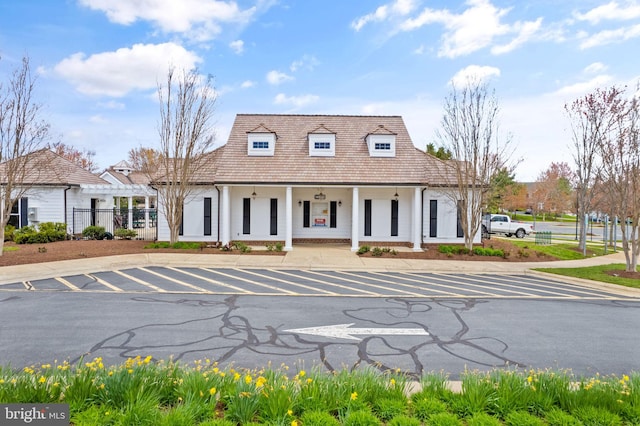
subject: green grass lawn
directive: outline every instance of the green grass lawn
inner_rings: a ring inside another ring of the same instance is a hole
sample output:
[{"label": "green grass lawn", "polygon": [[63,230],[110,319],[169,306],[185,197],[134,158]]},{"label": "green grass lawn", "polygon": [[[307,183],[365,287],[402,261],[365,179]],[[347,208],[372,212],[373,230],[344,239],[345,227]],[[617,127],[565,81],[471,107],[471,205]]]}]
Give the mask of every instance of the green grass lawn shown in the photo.
[{"label": "green grass lawn", "polygon": [[[526,248],[549,255],[559,260],[573,260],[584,259],[582,252],[577,249],[577,244],[574,242],[570,242],[558,244],[542,245],[536,245],[533,241],[511,240],[509,241],[517,247]],[[604,247],[601,245],[591,245],[587,244],[587,257],[604,255]]]},{"label": "green grass lawn", "polygon": [[[607,265],[602,265],[589,267],[575,268],[537,268],[533,270],[578,278],[580,278],[609,283],[635,288],[640,288],[640,281],[636,279],[613,276],[606,273],[606,271],[615,270],[625,271],[625,264],[609,264]],[[640,273],[640,268],[637,269]]]}]

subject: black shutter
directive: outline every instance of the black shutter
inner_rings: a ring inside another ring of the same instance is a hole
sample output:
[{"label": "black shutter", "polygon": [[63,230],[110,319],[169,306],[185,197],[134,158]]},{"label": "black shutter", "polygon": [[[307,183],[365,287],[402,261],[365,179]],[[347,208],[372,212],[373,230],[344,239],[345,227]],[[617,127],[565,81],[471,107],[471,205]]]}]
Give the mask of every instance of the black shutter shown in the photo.
[{"label": "black shutter", "polygon": [[310,226],[310,201],[304,201],[303,204],[303,227],[305,228],[309,228]]},{"label": "black shutter", "polygon": [[212,198],[208,197],[204,197],[204,235],[209,237],[212,233],[212,225],[211,227],[212,222],[211,218],[212,210]]},{"label": "black shutter", "polygon": [[182,208],[180,225],[179,230],[179,236],[182,236],[184,233],[184,206],[183,204]]},{"label": "black shutter", "polygon": [[270,235],[277,235],[278,231],[277,230],[277,222],[278,216],[277,212],[278,208],[278,200],[274,198],[273,197],[270,201]]},{"label": "black shutter", "polygon": [[337,226],[337,202],[335,201],[331,201],[330,204],[330,228],[336,228]]},{"label": "black shutter", "polygon": [[20,227],[23,227],[28,225],[28,197],[24,197],[20,199]]},{"label": "black shutter", "polygon": [[429,224],[429,237],[437,237],[437,218],[438,200],[430,200]]},{"label": "black shutter", "polygon": [[364,235],[367,236],[371,236],[371,223],[372,207],[372,203],[370,199],[365,199],[364,202]]},{"label": "black shutter", "polygon": [[250,221],[251,199],[249,198],[243,198],[243,234],[250,234]]},{"label": "black shutter", "polygon": [[462,202],[460,199],[457,204],[457,237],[462,238],[460,237],[464,237],[464,231],[462,227],[461,221],[462,207]]},{"label": "black shutter", "polygon": [[399,204],[398,200],[391,200],[391,236],[398,236],[398,208]]}]

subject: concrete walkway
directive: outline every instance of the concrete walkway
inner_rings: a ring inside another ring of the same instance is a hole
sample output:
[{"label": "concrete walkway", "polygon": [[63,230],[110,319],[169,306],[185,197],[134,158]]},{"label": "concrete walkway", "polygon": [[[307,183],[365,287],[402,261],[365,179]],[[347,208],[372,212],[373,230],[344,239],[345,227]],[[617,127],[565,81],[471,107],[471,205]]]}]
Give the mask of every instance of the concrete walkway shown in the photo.
[{"label": "concrete walkway", "polygon": [[[296,245],[293,250],[283,255],[201,254],[149,253],[91,258],[34,264],[0,267],[0,285],[4,284],[48,278],[124,269],[146,266],[165,266],[235,268],[259,268],[380,271],[412,271],[450,273],[492,273],[519,274],[534,273],[531,268],[560,267],[576,267],[618,263],[625,263],[623,252],[580,260],[545,262],[458,261],[450,260],[430,260],[360,257],[350,250],[350,245]],[[610,286],[588,280],[579,280],[580,284],[592,286]],[[574,279],[552,275],[556,279],[564,281],[576,281]],[[640,289],[629,289],[629,293],[640,296]]]}]

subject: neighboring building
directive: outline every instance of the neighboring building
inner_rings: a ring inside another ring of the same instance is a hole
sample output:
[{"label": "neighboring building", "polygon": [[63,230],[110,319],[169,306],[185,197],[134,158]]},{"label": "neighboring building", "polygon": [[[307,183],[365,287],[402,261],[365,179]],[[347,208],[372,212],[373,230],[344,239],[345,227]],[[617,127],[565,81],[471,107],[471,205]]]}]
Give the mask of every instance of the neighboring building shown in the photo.
[{"label": "neighboring building", "polygon": [[[400,116],[275,115],[238,114],[234,123],[227,144],[211,153],[209,172],[198,177],[197,187],[185,204],[181,239],[187,241],[216,241],[226,244],[234,240],[252,242],[282,241],[286,250],[291,250],[297,242],[335,242],[350,243],[352,250],[357,250],[361,244],[408,244],[416,250],[429,243],[459,243],[464,240],[458,224],[457,207],[438,189],[455,183],[443,178],[445,163],[415,148]],[[158,240],[168,240],[169,232],[160,207]]]}]

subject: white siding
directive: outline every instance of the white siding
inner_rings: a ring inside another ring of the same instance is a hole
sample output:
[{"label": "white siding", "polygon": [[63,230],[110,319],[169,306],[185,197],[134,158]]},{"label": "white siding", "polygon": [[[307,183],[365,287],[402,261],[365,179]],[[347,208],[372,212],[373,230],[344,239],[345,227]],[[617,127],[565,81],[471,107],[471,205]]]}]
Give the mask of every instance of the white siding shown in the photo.
[{"label": "white siding", "polygon": [[[347,188],[293,188],[293,238],[308,239],[349,239],[351,235],[351,190]],[[328,223],[326,227],[317,227],[311,226],[307,228],[303,227],[304,211],[303,205],[300,205],[305,201],[309,201],[312,203],[326,203],[329,207],[331,201],[335,201],[340,204],[337,205],[336,218],[336,228],[330,228]],[[315,195],[321,192],[327,197],[323,200],[315,200]]]},{"label": "white siding", "polygon": [[[360,187],[360,203],[359,210],[360,214],[359,223],[359,233],[361,242],[373,241],[380,242],[411,242],[412,216],[413,188],[397,188],[393,187],[381,188],[364,188]],[[391,200],[395,199],[396,190],[398,195],[398,236],[391,236]],[[365,202],[366,198],[372,200],[371,227],[371,236],[364,236],[365,224]]]},{"label": "white siding", "polygon": [[[213,187],[203,187],[192,192],[185,202],[183,214],[183,235],[179,237],[180,241],[193,241],[212,242],[218,240],[218,191]],[[163,208],[159,204],[158,209],[158,241],[169,241],[170,234]],[[204,197],[212,198],[211,219],[211,235],[204,235]]]},{"label": "white siding", "polygon": [[[457,237],[457,209],[455,204],[446,196],[436,190],[426,190],[423,194],[423,243],[453,243],[460,244],[464,243],[464,237]],[[438,204],[437,211],[437,237],[429,237],[430,231],[430,200],[437,200]],[[474,243],[481,243],[481,236],[479,232],[474,239]]]}]

